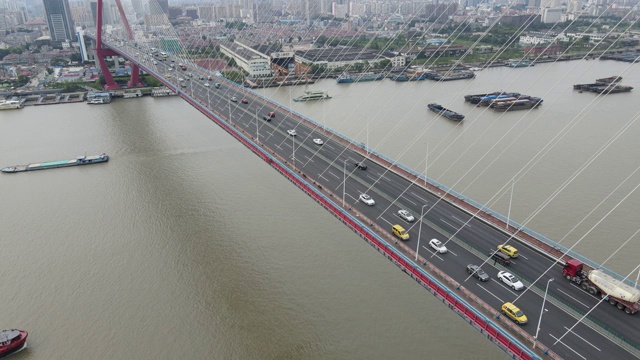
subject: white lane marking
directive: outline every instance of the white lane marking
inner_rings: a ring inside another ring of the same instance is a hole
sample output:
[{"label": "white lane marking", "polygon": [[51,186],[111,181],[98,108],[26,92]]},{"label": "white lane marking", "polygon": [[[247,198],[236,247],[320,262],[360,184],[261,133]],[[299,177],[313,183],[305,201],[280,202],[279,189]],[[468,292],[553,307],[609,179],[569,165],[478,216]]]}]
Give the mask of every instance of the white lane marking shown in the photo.
[{"label": "white lane marking", "polygon": [[366,176],[375,182],[377,181],[377,179],[372,177],[368,175]]},{"label": "white lane marking", "polygon": [[467,221],[458,218],[452,215],[452,218],[462,223],[464,223]]},{"label": "white lane marking", "polygon": [[[572,331],[569,332],[571,333],[577,337],[582,340],[589,345],[590,345],[594,348],[599,351],[601,351],[601,349],[600,349],[591,343],[587,340],[580,336],[576,333]],[[568,331],[571,330],[565,326],[564,328]]]},{"label": "white lane marking", "polygon": [[329,181],[329,179],[328,179],[322,175],[320,174],[318,174],[318,177],[327,180],[325,181]]},{"label": "white lane marking", "polygon": [[427,199],[422,198],[421,196],[417,194],[412,191],[411,190],[411,195],[415,196],[416,197],[426,204],[427,203]]},{"label": "white lane marking", "polygon": [[434,250],[423,245],[422,247],[434,256],[442,261],[444,261],[444,259],[439,256],[437,252],[434,252]]},{"label": "white lane marking", "polygon": [[394,225],[393,224],[384,218],[382,217],[378,217],[381,219],[386,222],[390,225]]},{"label": "white lane marking", "polygon": [[455,229],[459,229],[457,227],[449,223],[443,219],[440,219],[441,221]]},{"label": "white lane marking", "polygon": [[557,291],[561,292],[562,293],[566,296],[572,299],[578,303],[589,309],[591,307],[587,305],[580,301],[574,297],[565,292],[558,288],[557,287]]},{"label": "white lane marking", "polygon": [[479,284],[477,284],[479,287],[497,299],[502,303],[506,302],[504,301],[498,297],[493,293],[481,285]]},{"label": "white lane marking", "polygon": [[457,254],[448,249],[447,249],[449,253],[454,254],[452,255],[457,256]]},{"label": "white lane marking", "polygon": [[570,350],[574,352],[575,354],[581,357],[581,358],[586,360],[586,357],[583,356],[573,349],[567,345],[565,344],[557,338],[550,333],[549,334],[550,336]]},{"label": "white lane marking", "polygon": [[526,260],[528,260],[528,258],[524,256],[521,254],[520,253],[519,257],[524,258]]},{"label": "white lane marking", "polygon": [[414,202],[410,200],[406,197],[404,197],[404,200],[409,202],[412,203],[412,204],[417,206],[418,205]]},{"label": "white lane marking", "polygon": [[331,149],[335,150],[336,149],[332,146],[325,143],[323,146],[328,147]]},{"label": "white lane marking", "polygon": [[339,179],[340,179],[340,177],[336,175],[335,174],[328,170],[327,172],[333,176]]}]

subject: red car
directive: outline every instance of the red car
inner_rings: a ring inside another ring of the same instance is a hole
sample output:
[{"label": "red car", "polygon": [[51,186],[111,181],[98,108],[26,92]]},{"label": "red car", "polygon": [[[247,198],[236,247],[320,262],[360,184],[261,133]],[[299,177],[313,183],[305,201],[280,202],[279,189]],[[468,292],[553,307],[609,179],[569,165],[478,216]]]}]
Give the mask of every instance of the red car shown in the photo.
[{"label": "red car", "polygon": [[243,99],[240,101],[244,104],[248,104],[248,100],[247,99]]},{"label": "red car", "polygon": [[269,112],[268,115],[273,118],[275,117],[275,112]]}]

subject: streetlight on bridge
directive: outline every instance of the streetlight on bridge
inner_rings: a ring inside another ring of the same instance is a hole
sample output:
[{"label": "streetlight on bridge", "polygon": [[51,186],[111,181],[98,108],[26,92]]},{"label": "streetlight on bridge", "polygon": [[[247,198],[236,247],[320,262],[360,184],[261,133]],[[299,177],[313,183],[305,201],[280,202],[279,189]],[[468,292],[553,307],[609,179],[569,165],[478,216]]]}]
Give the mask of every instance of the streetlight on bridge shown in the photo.
[{"label": "streetlight on bridge", "polygon": [[417,261],[418,260],[419,252],[420,239],[421,235],[421,231],[424,213],[424,207],[428,206],[428,204],[424,204],[421,209],[421,215],[419,221],[420,221],[418,237],[415,261]]},{"label": "streetlight on bridge", "polygon": [[535,349],[539,331],[540,329],[541,321],[544,310],[544,307],[546,300],[548,289],[550,282],[554,280],[554,278],[550,278],[547,282],[547,283],[541,309],[536,331],[534,338],[533,344],[533,348]]},{"label": "streetlight on bridge", "polygon": [[343,191],[342,202],[342,206],[345,207],[345,203],[346,185],[346,163],[348,159],[344,159],[343,164]]}]

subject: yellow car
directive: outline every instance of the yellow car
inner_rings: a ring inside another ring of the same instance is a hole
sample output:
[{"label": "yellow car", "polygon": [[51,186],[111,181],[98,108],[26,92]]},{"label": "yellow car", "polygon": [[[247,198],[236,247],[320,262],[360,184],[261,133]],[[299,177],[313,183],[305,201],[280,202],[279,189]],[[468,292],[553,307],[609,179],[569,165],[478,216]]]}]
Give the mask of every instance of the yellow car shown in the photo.
[{"label": "yellow car", "polygon": [[401,226],[396,224],[392,226],[392,231],[394,235],[403,240],[408,240],[409,238],[409,233]]},{"label": "yellow car", "polygon": [[507,302],[502,305],[502,313],[504,314],[520,325],[525,325],[528,321],[527,317],[524,314],[520,309],[510,302]]},{"label": "yellow car", "polygon": [[510,245],[498,245],[497,248],[503,253],[510,256],[511,258],[515,258],[518,257],[518,250],[514,247]]},{"label": "yellow car", "polygon": [[172,75],[168,74],[166,74],[165,77],[168,78],[172,78]]}]

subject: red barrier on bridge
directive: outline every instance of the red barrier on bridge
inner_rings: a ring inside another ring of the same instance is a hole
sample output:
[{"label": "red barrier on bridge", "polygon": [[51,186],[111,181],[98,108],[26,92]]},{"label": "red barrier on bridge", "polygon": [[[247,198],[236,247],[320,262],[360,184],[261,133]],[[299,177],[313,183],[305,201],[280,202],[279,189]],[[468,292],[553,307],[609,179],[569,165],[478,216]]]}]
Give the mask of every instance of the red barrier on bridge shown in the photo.
[{"label": "red barrier on bridge", "polygon": [[482,318],[476,311],[457,299],[451,290],[442,287],[427,275],[414,263],[407,260],[393,249],[369,232],[367,227],[346,214],[340,207],[327,199],[306,182],[297,177],[287,168],[277,161],[251,141],[242,136],[226,122],[212,115],[210,111],[194,101],[189,97],[181,93],[180,96],[205,115],[228,132],[248,148],[297,186],[359,235],[369,242],[370,244],[412,277],[418,281],[426,288],[441,298],[460,314],[471,322],[491,339],[495,340],[499,345],[518,359],[527,360],[534,360],[527,350],[522,348],[519,343],[513,341],[501,332],[501,330]]}]

